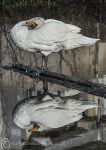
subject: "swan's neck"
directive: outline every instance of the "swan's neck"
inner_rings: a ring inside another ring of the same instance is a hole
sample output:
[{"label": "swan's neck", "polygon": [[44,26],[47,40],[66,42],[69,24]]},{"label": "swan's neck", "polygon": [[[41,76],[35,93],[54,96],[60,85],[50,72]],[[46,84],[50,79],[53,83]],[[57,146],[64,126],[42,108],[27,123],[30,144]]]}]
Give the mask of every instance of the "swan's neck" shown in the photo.
[{"label": "swan's neck", "polygon": [[38,130],[39,131],[49,130],[52,129],[42,124],[38,123],[40,127]]},{"label": "swan's neck", "polygon": [[19,23],[14,26],[11,31],[11,35],[13,39],[16,43],[19,42],[21,42],[25,40],[28,32],[28,28],[23,21]]}]

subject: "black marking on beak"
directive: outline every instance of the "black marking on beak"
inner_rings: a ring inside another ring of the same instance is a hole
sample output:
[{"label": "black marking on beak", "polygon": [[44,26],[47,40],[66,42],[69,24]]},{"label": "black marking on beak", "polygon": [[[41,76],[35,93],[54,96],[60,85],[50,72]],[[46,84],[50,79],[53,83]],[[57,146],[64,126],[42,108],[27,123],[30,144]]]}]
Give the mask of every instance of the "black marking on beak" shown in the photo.
[{"label": "black marking on beak", "polygon": [[34,21],[31,25],[31,28],[34,29],[38,24],[37,25]]},{"label": "black marking on beak", "polygon": [[31,24],[31,27],[32,29],[36,27],[34,24]]}]

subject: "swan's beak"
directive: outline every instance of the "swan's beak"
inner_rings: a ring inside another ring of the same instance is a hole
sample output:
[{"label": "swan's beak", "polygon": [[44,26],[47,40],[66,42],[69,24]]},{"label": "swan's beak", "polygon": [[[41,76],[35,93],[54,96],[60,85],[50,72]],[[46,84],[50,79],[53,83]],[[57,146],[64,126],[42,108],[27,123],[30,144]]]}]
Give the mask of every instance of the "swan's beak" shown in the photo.
[{"label": "swan's beak", "polygon": [[34,133],[38,131],[38,128],[34,128],[36,127],[32,128],[29,130],[29,132]]},{"label": "swan's beak", "polygon": [[28,26],[29,27],[33,29],[38,25],[33,21],[31,20],[27,20],[26,23]]}]

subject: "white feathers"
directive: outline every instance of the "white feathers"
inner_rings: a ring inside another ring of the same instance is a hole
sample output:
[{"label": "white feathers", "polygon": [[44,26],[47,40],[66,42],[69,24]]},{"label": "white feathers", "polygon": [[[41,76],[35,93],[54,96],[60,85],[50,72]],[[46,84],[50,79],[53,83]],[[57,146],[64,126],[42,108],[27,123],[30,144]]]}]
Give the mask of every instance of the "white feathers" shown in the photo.
[{"label": "white feathers", "polygon": [[48,99],[46,96],[46,100],[36,103],[36,99],[35,97],[35,102],[31,100],[31,104],[29,100],[19,103],[17,109],[16,107],[13,115],[13,119],[16,125],[20,127],[21,128],[26,128],[26,126],[30,125],[31,122],[35,122],[36,123],[40,126],[40,130],[44,130],[48,129],[57,128],[73,123],[77,121],[82,118],[82,112],[88,109],[93,108],[98,106],[92,102],[76,100],[72,99],[63,99],[59,98],[59,97],[54,99],[48,96]]},{"label": "white feathers", "polygon": [[[12,38],[18,47],[30,52],[31,51],[36,52],[36,50],[38,50],[45,55],[48,55],[53,52],[57,52],[63,49],[68,50],[83,46],[88,46],[94,44],[98,39],[89,38],[84,36],[80,33],[80,28],[70,24],[67,24],[63,22],[57,20],[49,19],[45,20],[42,18],[38,17],[30,19],[26,22],[27,21],[22,21],[18,23],[12,28],[11,33]],[[58,128],[75,122],[82,118],[82,112],[88,109],[93,108],[98,106],[90,102],[85,101],[81,101],[70,99],[65,100],[60,98],[54,98],[54,99],[49,96],[47,96],[43,98],[41,102],[37,103],[37,98],[28,100],[30,99],[25,100],[17,105],[13,114],[13,119],[16,125],[20,127],[21,128],[25,128],[31,124],[31,122],[34,122],[40,125],[40,130],[52,129],[53,128]]]},{"label": "white feathers", "polygon": [[26,23],[26,21],[24,21],[20,22],[13,27],[11,31],[11,35],[13,39],[17,46],[25,50],[34,52],[37,50],[38,50],[45,55],[48,55],[53,52],[57,52],[63,49],[68,50],[79,47],[84,46],[88,46],[94,44],[98,39],[89,38],[84,36],[80,34],[79,33],[81,29],[73,25],[64,23],[60,21],[51,19],[44,20],[43,18],[37,17],[35,18],[33,18],[29,21],[33,21],[38,24],[37,25],[34,29],[30,29]]}]

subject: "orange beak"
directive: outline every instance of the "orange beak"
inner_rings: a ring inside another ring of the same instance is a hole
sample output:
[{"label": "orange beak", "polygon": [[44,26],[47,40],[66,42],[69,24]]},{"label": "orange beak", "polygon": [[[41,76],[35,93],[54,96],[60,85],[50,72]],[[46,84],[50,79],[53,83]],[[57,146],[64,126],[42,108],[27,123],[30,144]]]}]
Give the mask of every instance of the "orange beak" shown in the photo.
[{"label": "orange beak", "polygon": [[26,23],[29,27],[34,28],[38,25],[33,21],[31,20],[27,20]]},{"label": "orange beak", "polygon": [[31,130],[31,133],[34,133],[38,131],[38,128],[32,128],[28,131],[30,132]]}]

